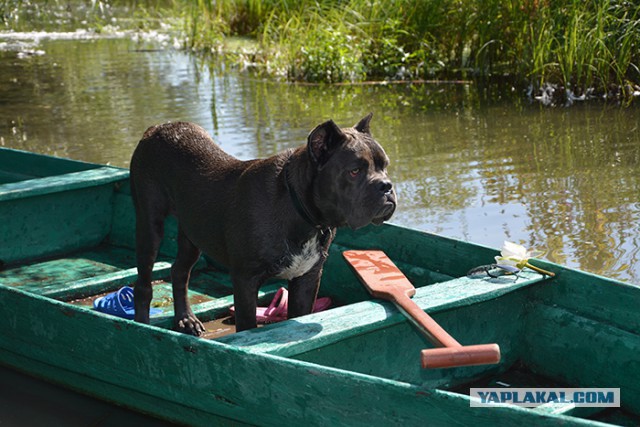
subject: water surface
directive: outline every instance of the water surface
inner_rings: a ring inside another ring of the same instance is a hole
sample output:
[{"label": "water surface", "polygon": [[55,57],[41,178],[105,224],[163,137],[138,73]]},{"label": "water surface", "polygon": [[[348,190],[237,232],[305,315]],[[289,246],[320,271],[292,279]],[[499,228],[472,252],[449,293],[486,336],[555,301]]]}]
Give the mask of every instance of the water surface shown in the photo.
[{"label": "water surface", "polygon": [[126,167],[135,144],[148,126],[165,121],[188,120],[202,124],[229,153],[244,159],[267,156],[285,148],[299,146],[313,127],[330,117],[343,126],[352,125],[371,110],[374,114],[372,131],[391,157],[390,173],[395,181],[401,205],[392,222],[496,247],[506,239],[546,251],[546,259],[640,285],[639,237],[640,217],[640,116],[637,109],[594,104],[552,109],[529,104],[521,93],[488,92],[473,84],[394,86],[301,86],[260,79],[220,66],[212,66],[187,54],[154,42],[115,38],[42,37],[36,41],[31,35],[22,40],[14,34],[11,39],[0,37],[0,144],[9,147]]}]

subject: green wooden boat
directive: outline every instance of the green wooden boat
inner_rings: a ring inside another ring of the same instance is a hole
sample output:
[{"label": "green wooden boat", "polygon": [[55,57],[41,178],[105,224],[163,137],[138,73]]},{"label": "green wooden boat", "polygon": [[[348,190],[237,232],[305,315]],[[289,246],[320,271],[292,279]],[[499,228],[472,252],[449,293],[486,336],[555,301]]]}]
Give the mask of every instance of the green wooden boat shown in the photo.
[{"label": "green wooden boat", "polygon": [[[557,273],[553,279],[524,269],[516,278],[466,278],[468,269],[492,262],[495,249],[392,225],[339,231],[324,273],[320,296],[330,296],[336,305],[326,311],[236,334],[227,320],[233,292],[227,275],[205,257],[196,265],[191,286],[192,308],[207,325],[207,337],[196,338],[171,331],[172,306],[167,278],[175,246],[175,224],[168,224],[160,258],[155,266],[154,307],[161,309],[148,326],[92,310],[92,300],[135,281],[134,224],[127,170],[2,149],[0,153],[0,304],[0,360],[2,364],[68,388],[171,421],[189,425],[448,425],[638,425],[640,416],[640,288],[542,261],[538,265]],[[500,364],[446,369],[421,369],[419,352],[431,345],[391,303],[371,299],[341,255],[342,250],[381,248],[416,285],[415,302],[462,344],[499,343],[503,354]],[[469,387],[609,387],[620,388],[621,408],[583,408],[561,403],[528,408],[505,405],[479,408],[470,406]],[[261,305],[266,305],[283,282],[271,282],[261,289]]]}]

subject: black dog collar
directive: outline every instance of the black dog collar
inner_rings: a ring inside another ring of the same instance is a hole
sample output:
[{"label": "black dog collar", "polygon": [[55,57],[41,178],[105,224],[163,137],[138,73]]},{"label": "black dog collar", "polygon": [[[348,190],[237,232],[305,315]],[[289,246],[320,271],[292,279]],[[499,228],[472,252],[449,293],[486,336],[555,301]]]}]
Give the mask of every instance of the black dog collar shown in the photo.
[{"label": "black dog collar", "polygon": [[290,176],[288,170],[289,162],[287,162],[283,168],[284,178],[284,182],[295,209],[300,216],[309,224],[313,227],[323,231],[331,227],[323,227],[319,220],[318,222],[304,205],[298,196],[296,192],[290,182]]}]

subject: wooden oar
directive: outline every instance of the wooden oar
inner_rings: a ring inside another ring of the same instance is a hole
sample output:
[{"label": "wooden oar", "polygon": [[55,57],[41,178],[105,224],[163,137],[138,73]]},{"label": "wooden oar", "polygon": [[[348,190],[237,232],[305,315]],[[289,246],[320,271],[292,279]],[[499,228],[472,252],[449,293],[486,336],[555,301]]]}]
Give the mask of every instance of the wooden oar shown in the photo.
[{"label": "wooden oar", "polygon": [[343,252],[343,256],[353,268],[365,287],[374,298],[392,301],[433,344],[439,348],[421,350],[421,362],[423,368],[441,368],[500,363],[500,350],[498,344],[488,344],[463,346],[453,338],[433,319],[418,306],[411,298],[415,293],[415,289],[406,277],[387,256],[384,252],[373,250],[351,250]]}]

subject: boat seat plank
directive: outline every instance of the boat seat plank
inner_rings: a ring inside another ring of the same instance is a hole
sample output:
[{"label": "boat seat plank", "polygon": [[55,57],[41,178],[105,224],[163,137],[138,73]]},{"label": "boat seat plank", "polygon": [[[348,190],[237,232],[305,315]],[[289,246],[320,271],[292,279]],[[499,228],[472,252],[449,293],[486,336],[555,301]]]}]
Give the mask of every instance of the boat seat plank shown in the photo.
[{"label": "boat seat plank", "polygon": [[104,245],[100,245],[92,248],[78,251],[73,251],[53,259],[45,259],[8,267],[0,272],[0,283],[7,286],[16,287],[29,292],[40,294],[54,295],[67,287],[72,283],[77,281],[110,274],[117,274],[119,271],[135,267],[135,253],[130,249]]},{"label": "boat seat plank", "polygon": [[[110,273],[66,283],[64,286],[52,289],[45,289],[39,294],[64,301],[97,294],[114,290],[123,286],[130,285],[137,279],[137,268],[130,268]],[[156,280],[169,274],[171,268],[171,264],[167,262],[158,262],[154,264],[152,275],[152,279]]]},{"label": "boat seat plank", "polygon": [[[348,305],[290,320],[263,328],[259,333],[248,331],[220,338],[218,341],[257,353],[266,353],[287,357],[307,352],[348,338],[355,335],[370,332],[408,321],[391,303],[373,300]],[[545,276],[532,272],[522,271],[518,278],[482,279],[463,277],[418,288],[413,299],[420,308],[430,313],[466,306],[493,299],[545,280]]]},{"label": "boat seat plank", "polygon": [[57,192],[66,191],[97,186],[126,179],[129,177],[129,170],[111,167],[106,166],[83,171],[26,180],[0,185],[0,202],[5,201],[48,194]]}]

